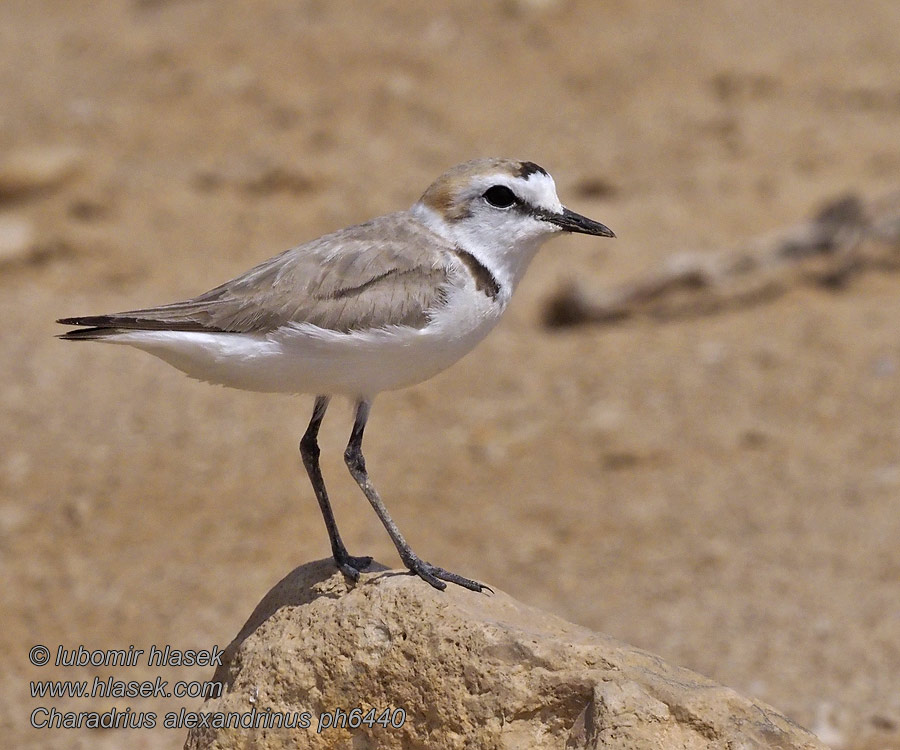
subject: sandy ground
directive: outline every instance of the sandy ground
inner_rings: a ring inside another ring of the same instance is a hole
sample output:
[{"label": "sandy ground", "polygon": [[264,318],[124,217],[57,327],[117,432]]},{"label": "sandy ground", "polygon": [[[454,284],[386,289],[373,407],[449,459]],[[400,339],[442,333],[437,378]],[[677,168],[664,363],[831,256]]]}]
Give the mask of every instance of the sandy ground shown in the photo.
[{"label": "sandy ground", "polygon": [[[100,0],[90,3],[5,0],[0,6],[0,160],[17,159],[25,183],[0,184],[0,226],[34,237],[0,261],[0,548],[4,584],[0,590],[0,726],[9,748],[179,748],[183,730],[33,730],[27,724],[32,708],[162,711],[199,701],[34,699],[28,681],[42,678],[209,679],[208,669],[32,667],[29,647],[225,646],[266,590],[297,564],[327,555],[327,539],[296,450],[312,400],[249,394],[199,384],[138,351],[55,341],[55,317],[131,308],[191,296],[304,239],[410,204],[445,167],[481,154],[533,159],[554,173],[564,203],[615,228],[618,240],[558,239],[537,258],[501,326],[471,356],[430,382],[377,399],[367,438],[369,468],[405,534],[423,557],[502,588],[522,600],[630,642],[771,703],[839,748],[900,747],[900,277],[875,273],[839,292],[805,289],[748,310],[666,324],[647,321],[551,333],[539,324],[542,299],[573,276],[599,286],[634,276],[680,250],[714,250],[797,221],[825,199],[852,188],[867,197],[896,187],[900,166],[900,5],[894,0],[636,2],[338,2],[283,0]],[[394,549],[340,461],[352,415],[344,404],[330,411],[323,430],[324,470],[350,551],[397,565]],[[64,146],[68,167],[35,190],[37,159]]]}]

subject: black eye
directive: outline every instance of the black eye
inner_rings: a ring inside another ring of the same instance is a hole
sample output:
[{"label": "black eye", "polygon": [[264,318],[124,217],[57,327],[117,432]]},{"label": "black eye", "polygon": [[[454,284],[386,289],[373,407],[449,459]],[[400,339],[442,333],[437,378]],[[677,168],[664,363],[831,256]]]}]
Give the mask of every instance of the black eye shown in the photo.
[{"label": "black eye", "polygon": [[513,191],[505,186],[497,185],[489,188],[483,193],[483,197],[488,204],[497,208],[509,208],[517,202],[517,198]]}]

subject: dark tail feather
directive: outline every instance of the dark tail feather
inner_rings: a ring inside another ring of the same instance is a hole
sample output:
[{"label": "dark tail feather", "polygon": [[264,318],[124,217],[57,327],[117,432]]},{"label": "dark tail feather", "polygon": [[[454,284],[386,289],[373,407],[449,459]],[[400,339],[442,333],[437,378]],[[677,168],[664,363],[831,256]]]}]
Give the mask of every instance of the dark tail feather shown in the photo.
[{"label": "dark tail feather", "polygon": [[81,316],[58,319],[56,322],[64,325],[77,326],[92,326],[86,329],[69,331],[64,334],[59,335],[56,337],[65,340],[95,340],[103,338],[119,330],[111,326],[110,316]]},{"label": "dark tail feather", "polygon": [[114,334],[125,332],[126,329],[110,327],[92,327],[89,328],[74,330],[58,335],[57,338],[64,340],[95,340],[102,339]]},{"label": "dark tail feather", "polygon": [[162,320],[135,316],[125,313],[110,315],[84,316],[57,319],[57,323],[74,326],[90,326],[90,330],[70,332],[59,337],[65,339],[100,338],[104,335],[121,332],[125,330],[181,331],[202,332],[224,332],[224,329],[204,325],[192,320]]},{"label": "dark tail feather", "polygon": [[159,329],[165,326],[159,321],[139,318],[125,314],[82,316],[59,319],[55,322],[65,325],[76,326],[87,326],[101,328],[124,328],[147,329]]},{"label": "dark tail feather", "polygon": [[56,322],[60,324],[72,326],[82,326],[109,327],[112,323],[113,316],[107,315],[98,315],[96,316],[80,316],[57,319]]},{"label": "dark tail feather", "polygon": [[65,340],[98,340],[123,331],[124,329],[116,324],[116,317],[108,315],[99,315],[97,316],[83,316],[58,319],[56,322],[64,325],[77,326],[90,326],[80,330],[71,330],[56,337]]}]

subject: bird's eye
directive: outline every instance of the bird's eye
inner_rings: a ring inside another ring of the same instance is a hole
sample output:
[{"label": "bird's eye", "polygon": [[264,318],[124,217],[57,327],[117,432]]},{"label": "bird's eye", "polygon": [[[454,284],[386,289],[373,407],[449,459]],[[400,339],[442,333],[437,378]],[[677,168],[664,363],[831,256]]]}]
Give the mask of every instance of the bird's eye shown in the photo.
[{"label": "bird's eye", "polygon": [[484,192],[482,197],[490,205],[497,208],[509,208],[517,202],[517,198],[514,192],[510,188],[501,185],[497,185],[491,187]]}]

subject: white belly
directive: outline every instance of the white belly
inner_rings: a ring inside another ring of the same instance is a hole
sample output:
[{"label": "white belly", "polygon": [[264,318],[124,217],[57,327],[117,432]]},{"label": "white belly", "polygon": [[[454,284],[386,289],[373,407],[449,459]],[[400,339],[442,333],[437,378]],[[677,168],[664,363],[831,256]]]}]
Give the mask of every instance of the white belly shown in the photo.
[{"label": "white belly", "polygon": [[339,395],[353,397],[372,397],[380,391],[400,388],[426,380],[451,365],[474,347],[497,324],[506,303],[466,290],[457,290],[444,308],[438,311],[430,323],[422,329],[400,326],[349,333],[330,331],[308,324],[291,324],[265,334],[134,330],[107,337],[104,341],[134,346],[155,355],[192,377],[209,382],[251,391]]}]

